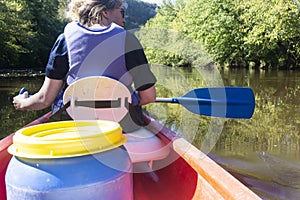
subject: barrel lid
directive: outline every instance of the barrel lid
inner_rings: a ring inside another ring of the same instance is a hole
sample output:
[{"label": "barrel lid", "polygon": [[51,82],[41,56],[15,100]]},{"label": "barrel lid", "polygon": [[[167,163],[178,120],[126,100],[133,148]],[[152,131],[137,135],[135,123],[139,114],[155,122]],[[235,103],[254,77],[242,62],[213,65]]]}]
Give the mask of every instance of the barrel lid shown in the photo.
[{"label": "barrel lid", "polygon": [[15,134],[13,138],[13,144],[8,149],[9,153],[18,157],[33,158],[52,158],[73,157],[97,153],[112,149],[122,145],[128,140],[122,133],[122,130],[120,126],[117,122],[102,120],[81,120],[79,121],[64,121],[48,123],[33,126],[20,129]]}]

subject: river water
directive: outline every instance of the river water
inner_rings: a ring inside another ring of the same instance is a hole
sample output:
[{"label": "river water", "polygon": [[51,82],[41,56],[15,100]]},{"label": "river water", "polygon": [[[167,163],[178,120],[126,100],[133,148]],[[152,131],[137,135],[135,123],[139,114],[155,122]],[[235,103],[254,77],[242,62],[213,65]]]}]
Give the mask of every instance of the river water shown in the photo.
[{"label": "river water", "polygon": [[[300,120],[300,71],[257,71],[241,70],[203,71],[196,69],[187,71],[168,68],[162,69],[158,67],[153,70],[158,79],[157,88],[157,96],[162,97],[179,97],[193,89],[203,87],[211,87],[221,85],[228,86],[251,87],[255,93],[256,106],[254,114],[251,119],[224,119],[194,114],[186,110],[183,106],[160,103],[154,103],[145,107],[153,116],[170,128],[174,130],[187,139],[200,149],[206,153],[252,190],[264,199],[300,199]],[[25,87],[32,93],[38,90],[42,83],[43,76],[34,75],[28,76],[15,76],[1,75],[0,80],[0,128],[1,138],[13,132],[49,110],[38,111],[15,111],[12,105],[12,97],[17,94],[21,87]]]}]

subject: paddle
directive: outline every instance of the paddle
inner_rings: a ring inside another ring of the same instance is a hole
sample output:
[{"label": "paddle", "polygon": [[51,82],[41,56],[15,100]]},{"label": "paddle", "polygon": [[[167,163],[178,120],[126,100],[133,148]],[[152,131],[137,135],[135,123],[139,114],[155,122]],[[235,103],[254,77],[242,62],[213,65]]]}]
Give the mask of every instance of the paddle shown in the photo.
[{"label": "paddle", "polygon": [[[128,105],[131,101],[131,96],[126,86],[125,86],[120,82],[110,78],[96,76],[98,77],[90,77],[81,79],[72,84],[66,89],[63,100],[65,105],[61,109],[66,110],[73,119],[104,119],[116,121],[120,121],[128,111]],[[255,107],[255,100],[253,92],[251,88],[243,87],[212,87],[208,88],[198,88],[190,91],[181,97],[167,98],[157,98],[155,102],[158,103],[173,103],[180,104],[188,110],[196,114],[208,116],[227,118],[240,118],[249,119],[253,114]]]},{"label": "paddle", "polygon": [[[71,101],[71,110],[69,107],[68,112],[73,119],[76,112],[76,119],[87,118],[103,118],[104,115],[110,120],[120,113],[122,113],[117,119],[119,122],[128,111],[128,105],[131,101],[131,96],[128,90],[121,82],[105,77],[90,77],[88,78],[80,79],[67,88],[64,95],[64,102],[65,104]],[[168,98],[157,98],[155,102],[168,103],[176,103],[181,105],[193,113],[201,115],[228,118],[250,118],[253,114],[255,106],[255,100],[253,92],[251,88],[241,87],[213,87],[209,88],[200,88],[191,90],[182,97]],[[123,99],[124,103],[121,103]]]},{"label": "paddle", "polygon": [[[167,103],[175,103],[179,104],[183,106],[190,111],[196,114],[219,117],[230,118],[242,118],[249,119],[253,114],[255,106],[255,102],[253,93],[251,88],[230,87],[225,87],[223,88],[200,88],[192,90],[183,96],[175,98],[156,98],[156,102]],[[97,100],[91,101],[75,101],[75,106],[79,106],[93,108],[113,108],[120,107],[120,97],[118,100],[106,101]],[[214,94],[218,96],[213,97],[209,94]],[[219,95],[223,93],[223,95]]]},{"label": "paddle", "polygon": [[242,118],[249,119],[253,114],[255,106],[255,100],[253,92],[251,88],[233,87],[213,87],[209,88],[202,88],[194,89],[185,94],[184,96],[175,98],[157,98],[156,102],[172,103],[176,103],[181,105],[193,113],[198,114],[209,116],[221,117],[228,118]]}]

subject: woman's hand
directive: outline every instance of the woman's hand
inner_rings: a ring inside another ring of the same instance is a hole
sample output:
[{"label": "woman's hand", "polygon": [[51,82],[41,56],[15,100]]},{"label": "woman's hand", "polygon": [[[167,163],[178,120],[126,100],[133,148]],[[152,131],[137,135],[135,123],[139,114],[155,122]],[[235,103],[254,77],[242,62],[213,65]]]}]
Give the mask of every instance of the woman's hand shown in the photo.
[{"label": "woman's hand", "polygon": [[156,90],[155,86],[153,86],[145,90],[141,91],[138,92],[140,99],[140,105],[145,105],[149,103],[155,102],[156,98]]},{"label": "woman's hand", "polygon": [[13,100],[13,104],[16,110],[24,110],[22,105],[22,101],[27,98],[28,98],[29,95],[27,91],[26,91],[22,94],[20,94],[14,97]]},{"label": "woman's hand", "polygon": [[38,92],[28,98],[28,92],[24,92],[24,93],[14,97],[13,100],[13,104],[16,110],[41,110],[46,108],[50,106],[54,101],[63,85],[63,81],[61,80],[49,79],[51,78],[46,77],[44,82],[42,86]]}]

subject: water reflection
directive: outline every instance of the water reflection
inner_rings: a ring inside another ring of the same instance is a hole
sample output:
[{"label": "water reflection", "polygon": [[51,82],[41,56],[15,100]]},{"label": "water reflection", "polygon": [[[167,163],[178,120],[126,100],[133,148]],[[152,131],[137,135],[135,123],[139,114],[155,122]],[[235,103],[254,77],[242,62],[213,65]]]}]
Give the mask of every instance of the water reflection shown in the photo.
[{"label": "water reflection", "polygon": [[[251,87],[254,91],[256,99],[256,109],[252,119],[246,120],[226,119],[225,124],[217,142],[211,152],[210,156],[238,178],[250,188],[265,199],[298,199],[300,195],[300,189],[299,185],[300,179],[299,172],[299,144],[300,106],[299,102],[300,96],[300,72],[296,71],[278,71],[264,72],[241,70],[221,71],[225,86],[244,86]],[[168,119],[165,124],[174,127],[181,127],[183,116],[185,120],[198,120],[197,134],[193,136],[193,130],[188,126],[178,132],[183,135],[195,144],[199,149],[203,149],[203,143],[207,137],[207,130],[209,126],[209,118],[185,113],[181,107],[176,108],[168,107]],[[194,71],[190,72],[182,71],[184,80],[188,80],[188,85],[193,88],[202,87],[206,87],[205,82]],[[192,88],[180,89],[180,81],[171,80],[172,87],[176,88],[176,92],[183,94]],[[156,112],[158,118],[160,118],[160,110]]]},{"label": "water reflection", "polygon": [[12,99],[19,91],[23,87],[25,87],[32,93],[36,92],[40,87],[42,83],[44,76],[30,75],[32,76],[14,76],[9,75],[5,76],[0,76],[0,139],[7,135],[21,128],[21,127],[37,118],[43,114],[50,109],[46,109],[41,111],[16,111],[12,104]]},{"label": "water reflection", "polygon": [[266,153],[267,152],[255,152],[249,153],[245,156],[231,155],[225,155],[219,152],[212,152],[211,157],[223,167],[232,174],[243,183],[264,199],[269,199],[273,200],[280,199],[299,199],[300,195],[300,176],[299,163]]}]

